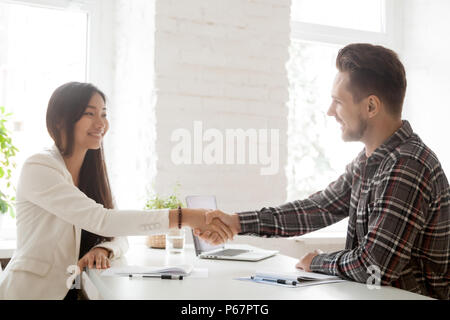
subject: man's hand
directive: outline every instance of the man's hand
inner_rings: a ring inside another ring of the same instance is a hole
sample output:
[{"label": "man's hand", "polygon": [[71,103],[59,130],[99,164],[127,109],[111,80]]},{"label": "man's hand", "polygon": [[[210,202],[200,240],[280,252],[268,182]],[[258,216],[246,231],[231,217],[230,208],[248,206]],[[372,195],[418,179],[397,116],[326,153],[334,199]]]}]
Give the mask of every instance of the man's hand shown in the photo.
[{"label": "man's hand", "polygon": [[316,256],[323,253],[321,250],[317,249],[313,252],[311,252],[304,255],[299,261],[296,265],[296,268],[302,269],[307,272],[311,272],[310,266],[313,259]]},{"label": "man's hand", "polygon": [[78,265],[80,268],[80,270],[84,270],[82,269],[87,266],[91,269],[94,268],[94,262],[95,264],[97,269],[106,269],[110,267],[110,262],[108,258],[109,254],[108,250],[104,248],[97,247],[92,249],[87,253],[79,260]]},{"label": "man's hand", "polygon": [[[211,225],[222,223],[226,225],[232,233],[233,236],[239,233],[241,229],[239,218],[237,214],[228,214],[223,212],[219,210],[214,210],[206,213],[206,223]],[[218,238],[217,234],[213,234],[207,231],[203,232],[198,229],[194,229],[194,234],[202,239],[210,243],[217,244],[223,243],[226,241],[222,241]]]},{"label": "man's hand", "polygon": [[230,227],[219,219],[209,219],[207,223],[207,210],[203,209],[183,209],[183,224],[188,226],[200,233],[204,233],[208,234],[211,238],[208,242],[216,245],[233,239],[234,233]]}]

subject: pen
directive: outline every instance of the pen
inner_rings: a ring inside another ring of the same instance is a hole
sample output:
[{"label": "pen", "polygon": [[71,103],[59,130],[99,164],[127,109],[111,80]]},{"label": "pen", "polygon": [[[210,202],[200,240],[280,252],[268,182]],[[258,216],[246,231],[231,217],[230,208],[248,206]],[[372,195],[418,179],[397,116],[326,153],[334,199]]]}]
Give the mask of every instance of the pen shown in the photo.
[{"label": "pen", "polygon": [[129,277],[130,279],[135,278],[156,278],[174,280],[183,280],[183,276],[181,275],[143,275],[129,274]]},{"label": "pen", "polygon": [[252,276],[251,277],[252,280],[263,281],[272,282],[280,284],[289,285],[294,285],[294,287],[297,283],[297,281],[282,279],[275,279],[263,278]]},{"label": "pen", "polygon": [[321,279],[316,279],[305,277],[298,277],[297,280],[299,282],[309,282],[318,281]]}]

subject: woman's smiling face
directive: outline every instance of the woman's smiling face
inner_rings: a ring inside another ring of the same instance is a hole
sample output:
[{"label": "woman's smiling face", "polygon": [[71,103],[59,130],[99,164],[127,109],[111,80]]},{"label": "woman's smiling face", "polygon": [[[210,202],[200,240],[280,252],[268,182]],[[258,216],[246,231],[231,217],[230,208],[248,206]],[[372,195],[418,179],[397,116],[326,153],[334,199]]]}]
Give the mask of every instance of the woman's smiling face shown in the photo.
[{"label": "woman's smiling face", "polygon": [[74,129],[74,144],[75,148],[80,150],[99,149],[101,145],[104,136],[109,128],[109,123],[106,116],[106,111],[105,102],[99,93],[94,93],[89,102],[81,118],[76,123]]}]

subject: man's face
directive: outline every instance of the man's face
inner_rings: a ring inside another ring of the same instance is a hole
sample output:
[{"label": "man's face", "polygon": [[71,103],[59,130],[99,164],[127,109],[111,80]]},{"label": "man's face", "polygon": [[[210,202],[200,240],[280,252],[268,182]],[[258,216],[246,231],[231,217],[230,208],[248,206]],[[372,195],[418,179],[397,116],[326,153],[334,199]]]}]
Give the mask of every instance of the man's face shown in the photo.
[{"label": "man's face", "polygon": [[342,138],[345,141],[361,141],[363,138],[367,128],[368,122],[367,117],[364,112],[364,105],[367,104],[367,98],[362,99],[358,104],[354,102],[352,93],[348,90],[349,80],[349,74],[345,72],[338,72],[335,78],[332,91],[332,102],[327,113],[330,116],[334,116],[337,122],[341,124]]}]

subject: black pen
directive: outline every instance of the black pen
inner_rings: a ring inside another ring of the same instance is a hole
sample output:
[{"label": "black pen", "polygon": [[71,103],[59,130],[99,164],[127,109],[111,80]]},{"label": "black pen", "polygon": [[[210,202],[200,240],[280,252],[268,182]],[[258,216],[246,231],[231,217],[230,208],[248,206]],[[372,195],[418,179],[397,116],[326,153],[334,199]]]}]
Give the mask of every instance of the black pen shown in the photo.
[{"label": "black pen", "polygon": [[275,283],[287,285],[294,285],[294,287],[297,283],[296,281],[283,279],[272,279],[264,278],[253,276],[251,276],[252,281],[253,280],[260,281],[274,282]]},{"label": "black pen", "polygon": [[156,278],[174,280],[183,280],[183,276],[181,275],[155,275],[145,275],[133,274],[129,274],[129,277],[130,279],[135,278]]},{"label": "black pen", "polygon": [[299,277],[297,278],[298,282],[309,282],[318,281],[321,279],[317,279],[305,277]]}]

